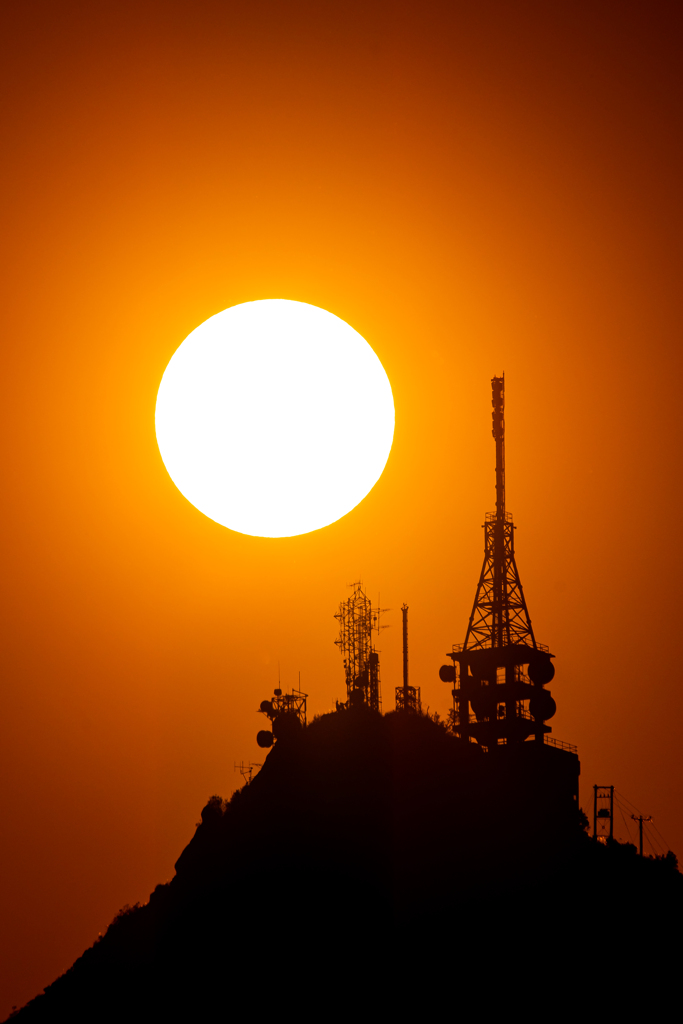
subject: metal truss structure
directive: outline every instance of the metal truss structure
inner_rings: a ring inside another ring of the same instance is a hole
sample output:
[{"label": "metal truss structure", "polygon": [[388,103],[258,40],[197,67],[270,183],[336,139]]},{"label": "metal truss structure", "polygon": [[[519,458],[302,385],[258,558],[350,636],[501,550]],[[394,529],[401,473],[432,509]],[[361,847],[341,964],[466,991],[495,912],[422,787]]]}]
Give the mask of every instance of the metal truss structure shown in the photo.
[{"label": "metal truss structure", "polygon": [[381,696],[379,666],[379,656],[372,643],[372,630],[379,632],[380,609],[373,611],[371,602],[365,593],[360,582],[351,584],[352,594],[347,600],[341,602],[335,617],[339,622],[339,637],[335,642],[342,652],[347,688],[347,700],[343,707],[365,706],[381,712]]},{"label": "metal truss structure", "polygon": [[609,839],[613,839],[614,835],[614,786],[602,786],[594,785],[593,836],[597,841],[604,843]]},{"label": "metal truss structure", "polygon": [[397,712],[405,711],[410,713],[421,714],[421,703],[420,688],[410,686],[404,687],[396,687],[396,692],[395,699]]},{"label": "metal truss structure", "polygon": [[463,649],[471,650],[525,644],[535,649],[536,644],[519,574],[515,563],[514,546],[514,527],[511,515],[505,511],[505,455],[504,378],[493,377],[492,382],[493,429],[492,433],[496,443],[496,512],[485,516],[485,556]]},{"label": "metal truss structure", "polygon": [[283,714],[289,714],[296,717],[301,725],[305,727],[307,723],[306,716],[306,708],[307,694],[297,689],[293,689],[291,693],[283,693],[279,688],[275,690],[273,699],[270,701],[273,711],[272,716],[273,720]]},{"label": "metal truss structure", "polygon": [[512,644],[525,644],[535,649],[536,644],[519,574],[515,563],[514,544],[514,527],[511,514],[505,512],[502,519],[498,513],[488,513],[485,522],[485,550],[484,561],[463,648],[469,650],[508,646]]},{"label": "metal truss structure", "polygon": [[283,693],[279,686],[274,691],[273,699],[261,701],[259,712],[265,715],[272,724],[272,731],[262,730],[257,735],[257,742],[260,747],[267,748],[273,746],[273,741],[298,732],[306,726],[306,708],[307,694],[297,689],[293,689],[291,693]]},{"label": "metal truss structure", "polygon": [[484,561],[464,642],[448,653],[454,664],[441,668],[441,679],[453,683],[454,708],[451,717],[455,731],[464,739],[474,738],[488,750],[498,746],[523,742],[532,736],[542,744],[552,729],[544,723],[555,714],[556,704],[545,686],[555,676],[549,649],[536,641],[515,559],[513,521],[505,506],[505,377],[494,377],[492,381],[493,435],[496,445],[496,511],[486,515]]}]

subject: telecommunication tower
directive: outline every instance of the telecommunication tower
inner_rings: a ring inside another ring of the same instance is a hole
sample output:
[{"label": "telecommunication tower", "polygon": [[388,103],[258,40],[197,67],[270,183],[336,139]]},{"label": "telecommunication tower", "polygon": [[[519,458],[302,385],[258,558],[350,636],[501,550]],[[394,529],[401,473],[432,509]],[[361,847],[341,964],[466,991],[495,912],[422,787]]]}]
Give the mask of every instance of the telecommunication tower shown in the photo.
[{"label": "telecommunication tower", "polygon": [[264,700],[260,703],[259,712],[265,715],[272,723],[272,731],[264,730],[259,731],[257,735],[257,742],[260,747],[267,748],[271,747],[274,741],[287,736],[291,736],[306,727],[306,703],[308,695],[299,689],[293,688],[291,693],[283,693],[278,681],[278,687],[274,689],[274,698]]},{"label": "telecommunication tower", "polygon": [[[486,515],[484,560],[463,645],[454,645],[449,655],[454,664],[441,667],[440,674],[443,681],[454,683],[454,704],[453,723],[457,734],[464,739],[472,738],[488,750],[501,745],[522,743],[531,736],[542,745],[551,729],[544,723],[556,713],[556,703],[545,686],[554,676],[553,655],[535,637],[515,559],[513,521],[505,506],[505,381],[504,376],[492,378],[493,433],[496,449],[496,511]],[[570,745],[548,741],[553,745],[576,752]]]},{"label": "telecommunication tower", "polygon": [[339,622],[339,638],[335,641],[342,654],[346,679],[347,697],[345,704],[337,703],[338,708],[365,706],[376,711],[381,711],[381,698],[379,664],[379,655],[372,643],[372,631],[379,632],[380,609],[373,611],[371,602],[363,590],[360,582],[350,584],[353,593],[347,600],[341,602],[335,617]]},{"label": "telecommunication tower", "polygon": [[401,711],[421,714],[421,690],[408,684],[408,606],[404,603],[401,608],[402,616],[403,660],[403,685],[396,688],[395,695],[396,711]]}]

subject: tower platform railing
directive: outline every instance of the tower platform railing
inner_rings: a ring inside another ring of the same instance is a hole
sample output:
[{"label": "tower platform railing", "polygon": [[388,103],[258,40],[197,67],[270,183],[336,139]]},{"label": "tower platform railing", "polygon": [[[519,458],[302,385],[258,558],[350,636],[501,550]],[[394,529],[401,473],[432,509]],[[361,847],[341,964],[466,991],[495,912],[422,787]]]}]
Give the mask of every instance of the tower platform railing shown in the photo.
[{"label": "tower platform railing", "polygon": [[[452,644],[452,653],[461,653],[465,649],[463,642],[458,644]],[[537,642],[535,649],[544,653],[549,653],[549,648],[547,645]],[[487,650],[493,648],[477,648],[477,650],[485,649]]]},{"label": "tower platform railing", "polygon": [[[487,523],[496,522],[498,519],[498,514],[495,512],[490,512],[485,514],[485,522]],[[512,514],[507,511],[504,515],[504,522],[508,523],[512,523]]]},{"label": "tower platform railing", "polygon": [[578,747],[570,743],[556,739],[548,735],[544,735],[544,743],[550,746],[576,754],[578,753]]}]

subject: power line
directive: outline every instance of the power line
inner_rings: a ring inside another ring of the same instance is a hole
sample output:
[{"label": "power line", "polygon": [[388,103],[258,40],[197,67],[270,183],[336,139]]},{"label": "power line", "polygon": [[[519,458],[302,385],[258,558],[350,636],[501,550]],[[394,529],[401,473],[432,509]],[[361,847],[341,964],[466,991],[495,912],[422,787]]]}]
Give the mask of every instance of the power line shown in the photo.
[{"label": "power line", "polygon": [[649,817],[644,817],[643,815],[637,816],[632,814],[631,816],[633,820],[638,822],[639,826],[639,853],[642,859],[643,853],[643,828],[644,822],[653,820]]},{"label": "power line", "polygon": [[664,848],[667,852],[671,850],[671,846],[670,845],[665,838],[657,828],[653,821],[652,826],[657,833],[659,837],[664,845]]},{"label": "power line", "polygon": [[634,804],[623,794],[615,789],[615,792],[618,793],[619,797],[623,800],[628,804],[630,808],[638,813],[641,813],[640,809]]},{"label": "power line", "polygon": [[[671,846],[654,823],[654,821],[650,821],[652,827],[659,837],[663,845],[665,852],[671,851]],[[623,794],[615,789],[615,793],[634,811],[640,816],[643,812]]]},{"label": "power line", "polygon": [[621,815],[629,840],[629,841],[633,842],[628,824],[628,823],[625,817],[624,812],[618,800],[617,802],[617,806]]}]

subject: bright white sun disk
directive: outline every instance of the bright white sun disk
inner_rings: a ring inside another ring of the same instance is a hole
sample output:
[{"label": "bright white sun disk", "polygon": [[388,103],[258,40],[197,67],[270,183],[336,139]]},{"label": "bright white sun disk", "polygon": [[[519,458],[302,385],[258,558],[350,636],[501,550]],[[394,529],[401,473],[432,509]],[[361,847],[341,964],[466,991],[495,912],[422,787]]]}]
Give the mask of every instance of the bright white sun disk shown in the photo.
[{"label": "bright white sun disk", "polygon": [[261,300],[230,307],[197,327],[177,349],[164,372],[156,402],[156,432],[162,459],[176,486],[195,507],[220,524],[245,534],[268,537],[292,536],[313,531],[336,521],[356,506],[376,483],[388,459],[394,432],[394,406],[390,384],[380,361],[365,340],[343,320],[316,306],[287,300]]}]

